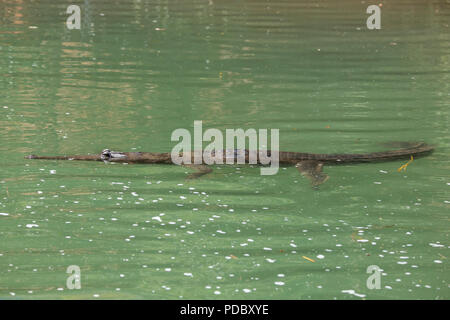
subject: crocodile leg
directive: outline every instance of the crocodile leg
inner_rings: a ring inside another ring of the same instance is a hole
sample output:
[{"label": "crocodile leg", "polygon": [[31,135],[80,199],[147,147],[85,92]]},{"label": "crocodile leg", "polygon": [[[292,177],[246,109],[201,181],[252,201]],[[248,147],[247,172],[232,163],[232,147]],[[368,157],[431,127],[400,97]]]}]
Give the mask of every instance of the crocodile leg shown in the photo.
[{"label": "crocodile leg", "polygon": [[212,168],[206,165],[200,164],[183,164],[184,167],[195,169],[195,172],[192,173],[187,176],[187,179],[196,179],[211,172],[212,172]]},{"label": "crocodile leg", "polygon": [[323,164],[323,163],[313,160],[305,160],[299,162],[295,165],[299,172],[310,180],[313,187],[316,187],[325,182],[329,177],[328,175],[322,172]]}]

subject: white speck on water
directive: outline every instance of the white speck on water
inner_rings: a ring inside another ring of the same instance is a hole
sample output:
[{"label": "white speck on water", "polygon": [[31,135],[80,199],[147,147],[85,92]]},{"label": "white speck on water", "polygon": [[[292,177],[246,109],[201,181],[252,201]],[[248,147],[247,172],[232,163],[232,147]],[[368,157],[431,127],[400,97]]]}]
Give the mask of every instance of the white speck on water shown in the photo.
[{"label": "white speck on water", "polygon": [[324,255],[317,255],[316,257],[319,259],[324,259]]},{"label": "white speck on water", "polygon": [[193,274],[191,273],[184,273],[184,276],[191,277],[193,277]]},{"label": "white speck on water", "polygon": [[40,225],[34,224],[27,224],[26,227],[29,228],[37,227]]},{"label": "white speck on water", "polygon": [[281,286],[285,285],[285,283],[281,281],[277,281],[273,283],[276,285]]},{"label": "white speck on water", "polygon": [[273,263],[277,261],[274,259],[267,258],[266,261],[270,263]]},{"label": "white speck on water", "polygon": [[6,213],[0,213],[0,216],[7,216],[10,214]]},{"label": "white speck on water", "polygon": [[434,260],[434,262],[439,264],[443,262],[440,260]]},{"label": "white speck on water", "polygon": [[356,293],[355,290],[343,290],[340,292],[345,293],[346,293],[359,297],[364,297],[367,295]]},{"label": "white speck on water", "polygon": [[250,293],[251,291],[252,290],[246,288],[242,290],[244,293]]}]

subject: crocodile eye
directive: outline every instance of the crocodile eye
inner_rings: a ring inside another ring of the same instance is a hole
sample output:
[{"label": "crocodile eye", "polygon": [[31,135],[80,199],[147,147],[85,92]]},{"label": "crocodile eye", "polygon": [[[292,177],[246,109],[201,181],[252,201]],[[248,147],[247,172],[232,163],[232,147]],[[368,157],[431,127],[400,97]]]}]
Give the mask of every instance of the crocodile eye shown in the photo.
[{"label": "crocodile eye", "polygon": [[101,154],[102,159],[110,159],[111,157],[111,151],[108,149],[104,149]]}]

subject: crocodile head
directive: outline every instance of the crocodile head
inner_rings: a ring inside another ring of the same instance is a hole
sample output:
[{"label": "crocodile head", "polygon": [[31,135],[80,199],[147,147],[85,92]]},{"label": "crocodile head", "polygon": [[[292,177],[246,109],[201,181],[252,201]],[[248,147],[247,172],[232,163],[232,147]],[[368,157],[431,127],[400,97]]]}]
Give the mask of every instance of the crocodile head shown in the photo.
[{"label": "crocodile head", "polygon": [[113,161],[118,159],[122,159],[126,158],[126,155],[124,153],[112,151],[108,149],[104,149],[101,153],[101,159],[104,161]]}]

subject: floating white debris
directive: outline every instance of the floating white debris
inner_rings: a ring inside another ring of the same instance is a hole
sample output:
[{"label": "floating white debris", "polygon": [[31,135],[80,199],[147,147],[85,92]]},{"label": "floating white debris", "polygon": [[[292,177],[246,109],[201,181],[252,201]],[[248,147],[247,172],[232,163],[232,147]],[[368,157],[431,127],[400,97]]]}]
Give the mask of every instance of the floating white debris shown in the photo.
[{"label": "floating white debris", "polygon": [[343,290],[340,292],[345,293],[346,293],[357,296],[358,297],[364,297],[367,295],[357,293],[353,290]]},{"label": "floating white debris", "polygon": [[27,224],[26,227],[28,228],[39,227],[39,225],[35,224]]}]

